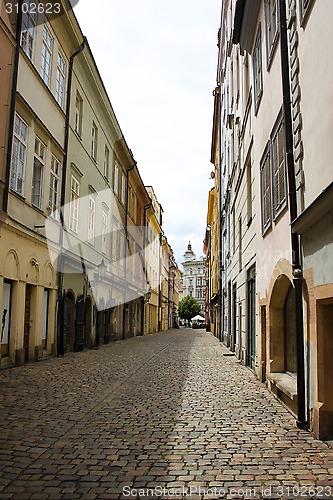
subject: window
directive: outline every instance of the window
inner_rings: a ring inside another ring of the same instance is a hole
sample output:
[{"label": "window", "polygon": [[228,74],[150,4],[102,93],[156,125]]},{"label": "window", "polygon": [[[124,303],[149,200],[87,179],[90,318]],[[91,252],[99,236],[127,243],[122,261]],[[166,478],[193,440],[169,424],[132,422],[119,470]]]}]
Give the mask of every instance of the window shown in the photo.
[{"label": "window", "polygon": [[107,250],[107,241],[108,221],[108,214],[103,209],[102,214],[102,235],[101,250],[106,256]]},{"label": "window", "polygon": [[126,202],[126,178],[124,174],[122,172],[121,177],[121,201],[124,206]]},{"label": "window", "polygon": [[28,0],[24,3],[26,4],[26,8],[21,10],[24,10],[22,20],[21,45],[24,51],[31,60],[33,57],[34,45],[35,33],[37,21],[37,14],[30,4],[35,4],[35,0]]},{"label": "window", "polygon": [[82,128],[82,123],[83,105],[83,101],[78,91],[77,91],[76,95],[75,108],[75,131],[81,138]]},{"label": "window", "polygon": [[261,196],[262,230],[263,235],[271,225],[272,221],[272,213],[275,220],[285,207],[287,203],[287,188],[285,164],[284,129],[284,125],[282,112],[280,112],[269,141],[260,164],[261,178]]},{"label": "window", "polygon": [[262,69],[261,36],[261,25],[259,25],[258,31],[255,43],[253,54],[253,61],[254,83],[254,96],[255,112],[257,113],[258,108],[261,100],[263,86],[262,81]]},{"label": "window", "polygon": [[45,165],[46,146],[36,135],[35,139],[35,143],[34,160],[33,167],[32,186],[32,190],[31,201],[33,205],[41,209],[42,208],[43,196],[44,169]]},{"label": "window", "polygon": [[114,263],[115,262],[120,259],[119,258],[119,246],[118,241],[119,243],[118,234],[118,220],[113,216],[112,224],[111,243],[111,259]]},{"label": "window", "polygon": [[95,198],[93,196],[89,196],[89,202],[88,223],[88,242],[92,244],[94,243],[95,229],[95,220],[96,202]]},{"label": "window", "polygon": [[270,164],[270,146],[268,142],[268,144],[260,164],[261,191],[261,206],[262,228],[263,235],[271,225],[271,187]]},{"label": "window", "polygon": [[50,180],[49,201],[49,207],[51,210],[51,215],[53,218],[57,218],[58,200],[59,184],[60,162],[56,157],[52,155],[51,162]]},{"label": "window", "polygon": [[314,0],[300,0],[301,19],[301,26],[305,27],[304,26],[305,23],[312,6],[314,4]]},{"label": "window", "polygon": [[115,194],[118,196],[119,184],[119,168],[117,163],[115,163],[114,168],[113,188]]},{"label": "window", "polygon": [[58,103],[61,107],[62,109],[64,106],[64,92],[65,82],[66,64],[65,60],[60,52],[58,52],[57,63],[56,83],[56,87],[55,96]]},{"label": "window", "polygon": [[109,167],[110,153],[108,148],[105,144],[104,164],[104,177],[107,179],[109,179]]},{"label": "window", "polygon": [[73,231],[77,233],[78,231],[78,227],[79,205],[79,194],[80,184],[78,180],[72,175],[71,180],[71,187],[70,210],[70,221],[69,228]]},{"label": "window", "polygon": [[247,197],[247,223],[249,227],[252,221],[252,195],[253,197],[252,188],[252,184],[251,165],[251,157],[247,160],[246,167]]},{"label": "window", "polygon": [[266,35],[267,57],[268,65],[269,65],[272,57],[273,51],[275,47],[278,34],[278,27],[277,4],[277,0],[265,0],[265,15]]},{"label": "window", "polygon": [[46,26],[44,24],[43,30],[42,53],[41,58],[41,62],[40,73],[42,78],[46,84],[46,85],[50,86],[51,68],[52,59],[53,43],[53,38],[50,33]]},{"label": "window", "polygon": [[284,137],[284,126],[281,114],[271,138],[271,155],[272,173],[273,195],[273,214],[275,219],[286,205],[286,183],[285,160]]},{"label": "window", "polygon": [[10,185],[11,189],[15,191],[19,194],[23,196],[24,194],[24,185],[26,166],[26,156],[28,133],[28,126],[17,113],[15,117],[14,132],[13,145],[11,167],[11,172]]},{"label": "window", "polygon": [[91,156],[96,162],[97,158],[97,154],[98,138],[98,129],[94,121],[92,126],[91,145]]}]

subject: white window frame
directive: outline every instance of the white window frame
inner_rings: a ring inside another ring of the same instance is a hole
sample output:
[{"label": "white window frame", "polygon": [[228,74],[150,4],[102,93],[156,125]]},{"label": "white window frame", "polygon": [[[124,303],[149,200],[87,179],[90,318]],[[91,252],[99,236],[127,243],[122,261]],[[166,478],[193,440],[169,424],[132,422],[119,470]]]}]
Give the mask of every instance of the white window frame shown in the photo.
[{"label": "white window frame", "polygon": [[48,87],[50,86],[51,78],[52,65],[53,49],[54,39],[47,26],[44,24],[43,28],[42,51],[41,55],[40,74],[43,80]]},{"label": "white window frame", "polygon": [[118,231],[118,227],[119,223],[115,216],[113,216],[112,218],[112,222],[111,243],[111,253],[110,257],[113,262],[117,262],[119,255],[119,244]]},{"label": "white window frame", "polygon": [[26,0],[25,4],[28,6],[24,10],[22,21],[21,38],[21,46],[23,50],[29,58],[31,60],[33,60],[34,51],[35,47],[35,37],[37,22],[37,13],[33,13],[33,11],[31,8],[31,4],[36,4],[36,0]]},{"label": "white window frame", "polygon": [[46,157],[46,146],[40,138],[36,134],[35,138],[35,142],[34,157],[32,177],[31,202],[36,208],[42,209],[43,202],[44,186],[44,177]]},{"label": "white window frame", "polygon": [[270,155],[270,143],[268,143],[260,163],[260,173],[261,195],[261,209],[262,231],[263,236],[272,225],[271,202],[272,195],[271,190],[271,178]]},{"label": "white window frame", "polygon": [[113,189],[115,194],[118,196],[119,192],[119,167],[117,162],[115,162],[114,167],[113,185]]},{"label": "white window frame", "polygon": [[257,114],[263,91],[262,63],[262,43],[261,28],[261,24],[259,24],[255,43],[253,53],[253,64],[254,96],[255,114]]},{"label": "white window frame", "polygon": [[65,91],[66,69],[66,61],[61,52],[59,51],[58,50],[57,61],[56,82],[55,97],[57,101],[61,108],[64,108],[64,101]]},{"label": "white window frame", "polygon": [[272,59],[274,50],[277,42],[278,36],[278,0],[265,0],[265,22],[266,38],[267,60],[267,66],[269,67]]},{"label": "white window frame", "polygon": [[278,118],[272,133],[270,141],[271,141],[271,168],[273,212],[273,219],[275,220],[287,204],[287,192],[286,169],[286,160],[284,140],[284,120],[281,112]]},{"label": "white window frame", "polygon": [[97,157],[98,141],[98,128],[95,122],[93,121],[91,133],[91,156],[95,162],[97,161]]},{"label": "white window frame", "polygon": [[109,174],[110,156],[110,151],[107,145],[105,145],[104,156],[104,176],[108,181],[109,179]]},{"label": "white window frame", "polygon": [[79,206],[80,186],[80,182],[72,173],[71,180],[71,185],[70,212],[70,216],[69,229],[78,234],[79,216]]},{"label": "white window frame", "polygon": [[49,200],[49,208],[51,211],[51,215],[54,219],[58,219],[58,213],[59,191],[59,187],[60,171],[61,167],[60,160],[52,154],[51,159],[50,177]]},{"label": "white window frame", "polygon": [[102,212],[102,232],[101,237],[102,235],[101,244],[101,250],[104,255],[108,254],[107,253],[107,245],[108,225],[108,214],[104,209]]},{"label": "white window frame", "polygon": [[88,199],[89,203],[88,210],[88,242],[93,245],[94,244],[95,236],[95,230],[96,210],[96,199],[94,195],[89,195]]},{"label": "white window frame", "polygon": [[304,27],[306,23],[310,12],[315,0],[300,0],[301,26]]},{"label": "white window frame", "polygon": [[124,206],[125,206],[126,200],[126,177],[124,173],[122,171],[121,176],[121,201]]},{"label": "white window frame", "polygon": [[82,126],[83,106],[83,100],[79,92],[79,91],[76,92],[75,107],[75,118],[74,129],[78,136],[81,137],[82,133]]},{"label": "white window frame", "polygon": [[11,166],[11,172],[10,185],[11,189],[23,197],[24,195],[27,151],[28,135],[29,128],[26,122],[16,113],[15,117],[13,142]]}]

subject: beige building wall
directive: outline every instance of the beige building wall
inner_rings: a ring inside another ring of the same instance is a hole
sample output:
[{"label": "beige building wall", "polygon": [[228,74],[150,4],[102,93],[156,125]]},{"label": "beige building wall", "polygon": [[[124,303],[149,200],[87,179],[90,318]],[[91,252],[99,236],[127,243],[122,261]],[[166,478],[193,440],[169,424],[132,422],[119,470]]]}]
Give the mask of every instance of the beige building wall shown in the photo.
[{"label": "beige building wall", "polygon": [[[4,325],[2,348],[2,364],[21,364],[28,360],[39,359],[55,352],[55,341],[56,297],[57,279],[55,263],[58,251],[58,221],[56,217],[50,220],[51,232],[48,240],[45,229],[46,221],[51,212],[50,203],[51,170],[52,166],[57,169],[58,184],[56,189],[59,195],[64,136],[64,119],[63,106],[56,97],[56,76],[57,58],[60,50],[63,55],[64,66],[68,67],[67,55],[69,47],[63,46],[61,38],[55,34],[60,25],[59,20],[54,20],[52,27],[46,18],[39,17],[35,27],[30,33],[33,38],[32,53],[22,41],[19,55],[17,93],[15,104],[15,116],[7,214],[2,214],[1,235],[2,239],[1,260],[1,278],[2,284],[1,295],[2,311],[7,310],[6,321]],[[52,78],[42,71],[42,56],[43,30],[47,30],[52,40],[52,48],[50,52],[50,63],[52,70]],[[64,93],[66,89],[66,76],[62,83]],[[54,202],[59,203],[59,197]]]}]

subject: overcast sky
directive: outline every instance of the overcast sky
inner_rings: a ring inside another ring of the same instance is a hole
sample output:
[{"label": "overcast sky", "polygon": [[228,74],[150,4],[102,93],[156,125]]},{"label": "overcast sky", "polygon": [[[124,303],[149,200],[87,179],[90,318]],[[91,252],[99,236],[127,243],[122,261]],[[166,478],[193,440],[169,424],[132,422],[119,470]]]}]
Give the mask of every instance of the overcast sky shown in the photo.
[{"label": "overcast sky", "polygon": [[208,193],[214,182],[209,179],[211,170],[210,155],[213,109],[213,99],[212,92],[215,87],[217,59],[217,32],[219,27],[221,0],[96,0],[80,0],[74,10],[83,32],[87,37],[127,144],[132,151],[145,185],[152,185],[164,211],[164,231],[173,249],[179,265],[190,239],[196,256],[203,255],[202,246],[206,224]]}]

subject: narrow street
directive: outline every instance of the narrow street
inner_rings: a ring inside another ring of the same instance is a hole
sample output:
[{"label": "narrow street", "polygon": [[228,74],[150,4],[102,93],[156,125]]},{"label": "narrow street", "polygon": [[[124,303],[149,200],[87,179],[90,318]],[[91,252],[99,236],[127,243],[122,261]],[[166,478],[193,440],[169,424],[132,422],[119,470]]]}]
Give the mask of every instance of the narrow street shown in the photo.
[{"label": "narrow street", "polygon": [[201,330],[182,329],[108,344],[101,348],[4,371],[0,374],[1,392],[1,406],[0,499],[24,500],[151,498],[274,498],[333,498],[333,450],[324,443],[314,439],[309,433],[296,429],[294,418],[274,398],[249,370],[240,364],[212,335]]}]

